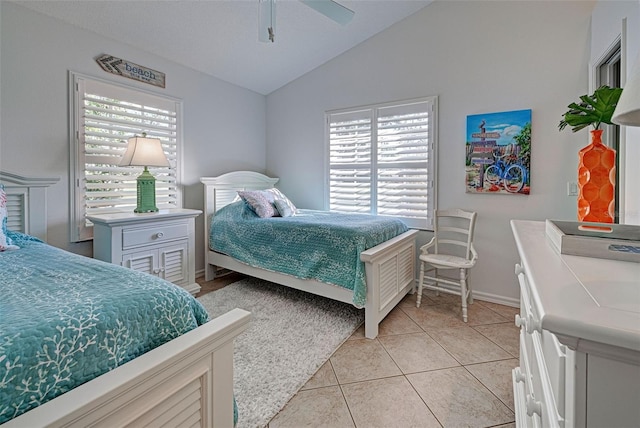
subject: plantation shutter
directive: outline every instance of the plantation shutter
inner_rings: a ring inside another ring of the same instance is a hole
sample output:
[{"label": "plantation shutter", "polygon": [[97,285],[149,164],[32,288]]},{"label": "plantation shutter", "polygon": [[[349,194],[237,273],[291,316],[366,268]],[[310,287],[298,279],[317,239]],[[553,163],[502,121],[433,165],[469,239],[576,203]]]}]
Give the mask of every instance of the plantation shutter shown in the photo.
[{"label": "plantation shutter", "polygon": [[127,146],[129,138],[146,133],[147,137],[159,139],[169,162],[170,167],[148,167],[156,179],[156,206],[160,209],[180,207],[178,183],[179,171],[179,122],[180,102],[169,98],[76,75],[75,80],[76,102],[76,135],[75,208],[76,213],[74,241],[92,238],[92,225],[84,216],[125,211],[133,212],[136,206],[137,190],[136,177],[142,173],[144,167],[127,167],[117,165]]},{"label": "plantation shutter", "polygon": [[328,113],[329,157],[329,209],[333,211],[370,213],[401,218],[412,228],[432,229],[435,204],[435,97],[375,106],[364,109]]},{"label": "plantation shutter", "polygon": [[371,169],[372,155],[372,132],[371,128],[372,118],[370,111],[357,111],[330,115],[329,132],[329,149],[330,163],[329,178],[330,182],[329,209],[333,211],[367,213],[371,212],[372,201],[371,194],[372,173]]}]

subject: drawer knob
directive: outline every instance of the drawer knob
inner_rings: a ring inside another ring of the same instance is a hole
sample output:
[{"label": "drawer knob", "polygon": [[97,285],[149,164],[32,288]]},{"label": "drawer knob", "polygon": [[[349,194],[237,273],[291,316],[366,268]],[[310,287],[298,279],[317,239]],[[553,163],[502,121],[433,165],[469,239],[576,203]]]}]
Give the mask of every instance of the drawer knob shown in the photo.
[{"label": "drawer knob", "polygon": [[526,378],[524,374],[522,372],[519,366],[514,369],[515,377],[515,381],[518,382],[525,382]]},{"label": "drawer knob", "polygon": [[541,331],[540,322],[537,320],[531,315],[530,315],[526,323],[526,332],[530,334],[536,331],[540,332]]},{"label": "drawer knob", "polygon": [[162,232],[157,232],[156,235],[156,239],[162,238],[164,235],[164,233]]},{"label": "drawer knob", "polygon": [[520,264],[516,264],[515,267],[515,272],[516,276],[521,275],[519,274],[524,274],[524,269]]},{"label": "drawer knob", "polygon": [[527,323],[525,318],[522,317],[518,314],[516,314],[515,317],[515,325],[518,327],[522,327],[524,326],[526,328]]},{"label": "drawer knob", "polygon": [[540,401],[537,401],[530,395],[527,396],[526,405],[526,411],[527,415],[531,417],[534,413],[539,415],[540,416],[541,416],[542,410],[542,405]]}]

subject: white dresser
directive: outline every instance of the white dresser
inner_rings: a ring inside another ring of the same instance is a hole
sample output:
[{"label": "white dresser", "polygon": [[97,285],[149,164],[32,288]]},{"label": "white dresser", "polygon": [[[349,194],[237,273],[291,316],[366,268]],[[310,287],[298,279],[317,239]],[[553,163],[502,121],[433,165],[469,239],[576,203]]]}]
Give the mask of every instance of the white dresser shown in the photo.
[{"label": "white dresser", "polygon": [[201,289],[195,280],[195,219],[202,211],[189,209],[168,209],[153,213],[121,213],[87,216],[94,225],[94,240],[93,244],[94,258],[111,263],[117,264],[158,276],[184,288],[194,295]]},{"label": "white dresser", "polygon": [[513,372],[513,383],[517,427],[640,427],[640,264],[559,254],[545,235],[545,222],[521,221],[512,220],[511,224],[520,257],[516,270],[521,293],[520,312],[515,321],[520,328],[520,364]]}]

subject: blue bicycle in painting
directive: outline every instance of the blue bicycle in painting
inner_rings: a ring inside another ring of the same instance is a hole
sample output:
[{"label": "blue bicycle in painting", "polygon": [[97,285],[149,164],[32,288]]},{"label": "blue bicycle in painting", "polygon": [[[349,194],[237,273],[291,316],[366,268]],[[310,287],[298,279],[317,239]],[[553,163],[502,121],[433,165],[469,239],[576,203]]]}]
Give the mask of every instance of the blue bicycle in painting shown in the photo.
[{"label": "blue bicycle in painting", "polygon": [[490,165],[485,171],[484,176],[484,180],[489,183],[496,186],[502,185],[507,192],[514,193],[520,192],[527,181],[527,168],[520,163],[517,156],[512,154],[500,156],[498,152],[494,151],[493,155],[495,160],[494,164]]}]

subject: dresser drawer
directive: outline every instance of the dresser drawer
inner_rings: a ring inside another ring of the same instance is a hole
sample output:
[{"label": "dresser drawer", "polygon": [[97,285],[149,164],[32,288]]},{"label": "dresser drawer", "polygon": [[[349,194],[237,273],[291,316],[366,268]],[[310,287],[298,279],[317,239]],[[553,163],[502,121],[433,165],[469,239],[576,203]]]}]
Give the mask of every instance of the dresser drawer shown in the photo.
[{"label": "dresser drawer", "polygon": [[542,330],[539,336],[542,353],[544,359],[549,381],[553,394],[557,411],[560,417],[565,418],[565,394],[566,372],[566,354],[567,350],[565,346],[560,343],[555,335],[546,330]]},{"label": "dresser drawer", "polygon": [[531,335],[527,335],[524,331],[521,331],[520,338],[520,366],[513,371],[514,402],[516,417],[516,427],[532,427],[537,428],[542,426],[541,419],[541,404],[535,393],[534,383],[537,382],[532,364],[531,357],[535,358],[531,339]]},{"label": "dresser drawer", "polygon": [[185,222],[158,222],[149,227],[131,228],[124,229],[122,233],[122,241],[123,249],[144,245],[164,242],[172,240],[184,238],[188,236],[188,224]]},{"label": "dresser drawer", "polygon": [[527,396],[527,410],[528,416],[532,416],[532,409],[540,418],[543,426],[555,427],[562,426],[564,422],[565,374],[565,347],[560,344],[555,336],[549,332],[542,329],[540,310],[535,306],[530,283],[525,271],[520,265],[515,265],[521,294],[521,304],[520,313],[516,320],[516,324],[521,327],[520,360],[521,369],[525,371],[526,379],[530,384],[526,390],[531,392],[531,396]]}]

